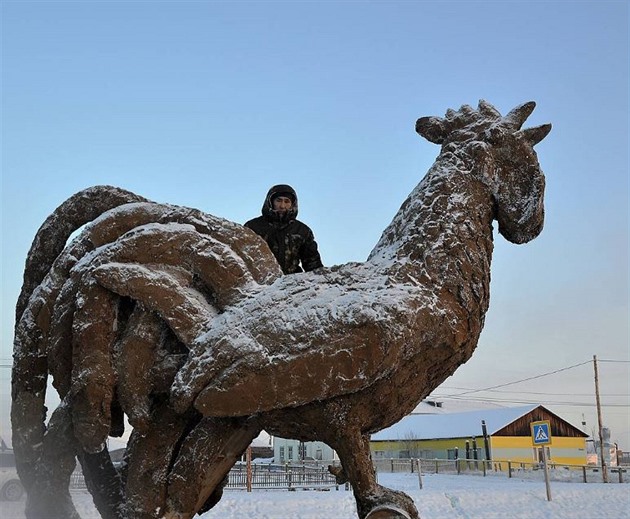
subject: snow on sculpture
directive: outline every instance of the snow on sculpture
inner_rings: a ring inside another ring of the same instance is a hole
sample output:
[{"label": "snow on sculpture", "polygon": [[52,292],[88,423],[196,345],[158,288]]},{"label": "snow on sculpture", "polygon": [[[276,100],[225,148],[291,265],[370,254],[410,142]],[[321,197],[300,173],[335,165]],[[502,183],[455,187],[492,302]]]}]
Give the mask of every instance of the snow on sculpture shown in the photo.
[{"label": "snow on sculpture", "polygon": [[[105,518],[189,518],[217,504],[230,469],[261,429],[282,437],[325,442],[338,452],[346,479],[352,484],[359,518],[397,517],[418,518],[417,510],[408,495],[377,485],[370,457],[369,435],[400,420],[474,353],[488,307],[494,218],[502,235],[513,243],[525,243],[542,231],[544,179],[533,147],[549,133],[551,125],[520,129],[536,105],[525,103],[504,116],[484,100],[475,109],[466,105],[441,117],[419,118],[415,131],[441,147],[440,155],[384,232],[367,260],[285,277],[265,243],[248,228],[192,209],[155,203],[124,190],[100,185],[75,194],[55,211],[38,231],[26,262],[23,287],[17,304],[12,392],[13,442],[21,478],[28,492],[26,517],[78,518],[67,487],[77,458],[100,514]],[[125,414],[133,428],[121,470],[114,468],[105,444],[109,435],[121,435]],[[45,426],[44,397],[49,374],[62,400]],[[69,235],[87,223],[79,235],[67,246]]]}]

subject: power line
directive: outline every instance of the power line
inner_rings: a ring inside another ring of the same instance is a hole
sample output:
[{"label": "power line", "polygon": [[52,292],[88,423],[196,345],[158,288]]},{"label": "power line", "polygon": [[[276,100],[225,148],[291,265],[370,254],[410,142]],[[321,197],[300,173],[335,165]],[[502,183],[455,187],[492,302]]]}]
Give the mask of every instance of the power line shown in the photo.
[{"label": "power line", "polygon": [[491,390],[516,384],[527,381],[533,380],[554,374],[568,370],[591,363],[593,361],[589,360],[581,363],[538,375],[519,380],[512,382],[497,385],[485,388],[467,391],[453,395],[445,395],[449,397],[458,396],[467,394]]},{"label": "power line", "polygon": [[[477,402],[500,403],[510,403],[533,404],[540,404],[543,403],[539,400],[517,399],[519,398],[511,399],[489,398],[467,398],[449,397],[445,395],[431,395],[436,398],[449,398],[453,400],[465,402]],[[595,403],[587,402],[550,401],[545,399],[545,405],[570,406],[583,407],[595,407]],[[602,404],[602,407],[613,408],[630,408],[630,404],[624,404],[612,403],[610,404]]]},{"label": "power line", "polygon": [[[487,390],[488,392],[495,393],[501,393],[505,394],[514,393],[525,395],[529,394],[534,395],[559,396],[591,396],[593,393],[556,393],[544,392],[522,391],[511,391],[491,390]],[[626,397],[630,396],[630,394],[622,393],[609,393],[605,394],[602,394],[602,396],[611,397]],[[441,386],[441,389],[468,390],[473,390],[473,388],[460,387],[452,386]]]}]

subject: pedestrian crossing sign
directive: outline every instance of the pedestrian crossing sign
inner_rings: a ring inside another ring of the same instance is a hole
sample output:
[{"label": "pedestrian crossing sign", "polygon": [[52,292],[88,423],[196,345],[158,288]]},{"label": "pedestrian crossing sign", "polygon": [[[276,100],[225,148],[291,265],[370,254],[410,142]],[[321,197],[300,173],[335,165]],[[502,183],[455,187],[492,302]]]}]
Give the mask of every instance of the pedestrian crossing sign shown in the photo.
[{"label": "pedestrian crossing sign", "polygon": [[531,426],[532,441],[534,445],[546,445],[551,444],[551,436],[550,421],[546,420],[542,421],[533,422],[529,425]]}]

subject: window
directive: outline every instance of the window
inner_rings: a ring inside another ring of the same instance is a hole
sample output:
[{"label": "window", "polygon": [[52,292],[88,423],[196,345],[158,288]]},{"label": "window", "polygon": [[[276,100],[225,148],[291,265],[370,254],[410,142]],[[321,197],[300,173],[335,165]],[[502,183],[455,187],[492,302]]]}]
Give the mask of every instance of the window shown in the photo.
[{"label": "window", "polygon": [[279,448],[279,455],[280,461],[282,464],[285,460],[285,449],[283,446]]},{"label": "window", "polygon": [[447,452],[447,459],[452,460],[453,460],[457,459],[458,455],[458,449],[448,449]]},{"label": "window", "polygon": [[318,448],[316,451],[316,459],[319,460],[323,460],[323,452],[321,448]]},{"label": "window", "polygon": [[398,458],[401,459],[406,459],[410,458],[410,455],[409,450],[402,450],[398,452],[400,453],[399,454]]},{"label": "window", "polygon": [[4,452],[0,453],[0,467],[15,467],[15,458],[13,452]]},{"label": "window", "polygon": [[374,451],[373,454],[375,459],[384,459],[385,457],[385,451]]},{"label": "window", "polygon": [[290,446],[288,448],[288,458],[289,460],[293,460],[293,448],[294,447]]}]

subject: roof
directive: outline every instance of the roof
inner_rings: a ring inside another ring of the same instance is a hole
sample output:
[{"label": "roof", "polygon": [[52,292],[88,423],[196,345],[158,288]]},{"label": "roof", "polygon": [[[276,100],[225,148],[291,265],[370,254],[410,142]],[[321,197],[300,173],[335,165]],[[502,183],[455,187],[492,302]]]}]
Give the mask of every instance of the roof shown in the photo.
[{"label": "roof", "polygon": [[475,436],[482,436],[481,420],[485,420],[488,434],[492,435],[517,419],[542,406],[533,405],[495,409],[487,409],[458,413],[434,414],[413,414],[405,417],[397,423],[372,435],[371,440],[376,441],[415,439],[459,438]]},{"label": "roof", "polygon": [[423,400],[415,407],[411,414],[443,414],[449,412],[443,408],[441,402],[430,401],[428,400]]},{"label": "roof", "polygon": [[458,413],[483,409],[503,409],[505,406],[487,402],[474,402],[474,403],[464,400],[454,400],[449,398],[437,400],[430,398],[422,400],[410,414],[433,414]]}]

